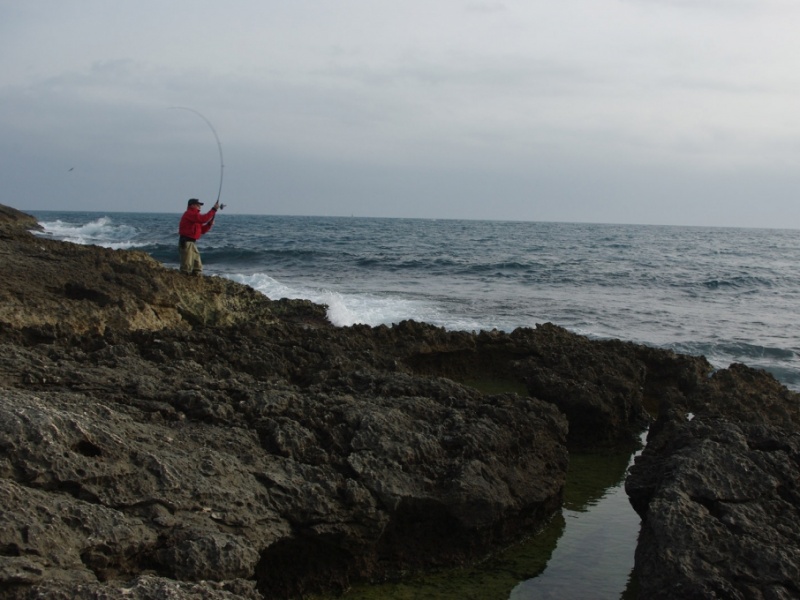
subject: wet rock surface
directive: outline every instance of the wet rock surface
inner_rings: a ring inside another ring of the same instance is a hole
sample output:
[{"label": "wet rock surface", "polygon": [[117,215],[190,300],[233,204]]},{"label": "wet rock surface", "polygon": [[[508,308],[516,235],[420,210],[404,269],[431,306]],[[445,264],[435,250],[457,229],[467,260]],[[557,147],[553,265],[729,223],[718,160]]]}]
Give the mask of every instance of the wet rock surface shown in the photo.
[{"label": "wet rock surface", "polygon": [[[0,206],[0,447],[0,598],[286,598],[318,590],[344,590],[352,581],[391,578],[413,571],[468,563],[537,530],[559,509],[570,449],[631,447],[649,418],[646,406],[661,412],[652,440],[630,480],[630,498],[654,533],[643,535],[636,560],[644,575],[655,578],[647,565],[670,565],[687,547],[699,549],[705,540],[658,524],[674,518],[689,478],[677,479],[670,462],[711,436],[730,433],[732,448],[758,455],[775,493],[761,511],[784,510],[783,555],[797,551],[797,534],[787,523],[797,510],[796,397],[764,374],[743,367],[714,373],[706,360],[615,341],[589,340],[548,324],[512,332],[457,333],[409,321],[392,326],[333,328],[323,308],[304,301],[273,301],[247,287],[216,277],[187,277],[159,265],[145,254],[65,244],[30,234],[36,220]],[[720,455],[720,481],[739,475],[729,451]],[[761,525],[756,510],[734,534],[744,535]],[[791,575],[790,568],[776,558],[769,574]],[[731,542],[718,551],[735,560]],[[753,421],[765,411],[771,420]]]}]

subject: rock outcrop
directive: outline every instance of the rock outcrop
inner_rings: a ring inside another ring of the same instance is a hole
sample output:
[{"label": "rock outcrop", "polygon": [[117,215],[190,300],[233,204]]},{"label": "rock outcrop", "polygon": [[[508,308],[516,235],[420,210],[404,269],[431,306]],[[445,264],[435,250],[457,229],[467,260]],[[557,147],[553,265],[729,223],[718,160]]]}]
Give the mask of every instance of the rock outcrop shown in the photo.
[{"label": "rock outcrop", "polygon": [[779,385],[771,376],[740,364],[715,373],[704,385],[687,395],[672,394],[662,407],[659,418],[651,428],[646,448],[631,470],[625,485],[633,506],[642,517],[642,528],[635,556],[642,598],[665,599],[690,598],[800,598],[800,397]]},{"label": "rock outcrop", "polygon": [[[165,268],[143,253],[65,244],[30,234],[36,220],[0,206],[0,446],[0,598],[287,598],[315,591],[345,589],[352,581],[391,578],[413,571],[467,563],[537,530],[559,509],[570,448],[631,447],[652,414],[660,411],[651,442],[629,482],[630,498],[654,533],[644,533],[636,559],[644,576],[656,580],[652,565],[681,569],[687,542],[701,548],[703,529],[689,530],[681,537],[663,537],[687,480],[675,480],[684,448],[707,445],[716,423],[732,418],[719,431],[751,461],[757,453],[774,490],[761,512],[780,509],[788,520],[798,510],[796,470],[778,471],[780,458],[797,467],[796,397],[764,374],[742,367],[715,373],[705,359],[614,341],[588,340],[551,324],[511,332],[459,333],[408,321],[389,327],[332,327],[323,308],[304,301],[273,301],[247,287],[216,277],[187,277]],[[785,558],[797,550],[796,531],[780,520]],[[718,464],[726,479],[741,475],[721,452]],[[775,559],[769,572],[791,577],[788,564]],[[710,513],[719,507],[708,492],[697,505]],[[766,411],[770,422],[753,420]]]},{"label": "rock outcrop", "polygon": [[559,508],[567,464],[566,420],[553,405],[506,392],[489,396],[447,379],[416,376],[370,328],[335,329],[326,321],[324,308],[300,301],[271,301],[249,288],[218,278],[190,278],[163,267],[144,254],[54,242],[7,225],[0,232],[2,303],[0,311],[0,497],[0,596],[83,597],[150,594],[155,588],[190,597],[296,597],[312,590],[345,588],[351,580],[395,576],[403,571],[468,562],[541,526]]}]

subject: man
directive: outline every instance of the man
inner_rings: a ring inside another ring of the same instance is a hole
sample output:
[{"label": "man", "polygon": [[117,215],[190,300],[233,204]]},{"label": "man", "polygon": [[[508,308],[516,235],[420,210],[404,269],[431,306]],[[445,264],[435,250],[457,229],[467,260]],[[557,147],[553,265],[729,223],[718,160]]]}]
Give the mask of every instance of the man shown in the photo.
[{"label": "man", "polygon": [[213,224],[216,213],[219,208],[218,200],[207,213],[201,215],[200,208],[204,204],[197,199],[189,199],[187,209],[180,220],[179,229],[180,271],[185,274],[198,276],[202,274],[202,264],[199,252],[196,245],[197,240],[204,234],[210,230]]}]

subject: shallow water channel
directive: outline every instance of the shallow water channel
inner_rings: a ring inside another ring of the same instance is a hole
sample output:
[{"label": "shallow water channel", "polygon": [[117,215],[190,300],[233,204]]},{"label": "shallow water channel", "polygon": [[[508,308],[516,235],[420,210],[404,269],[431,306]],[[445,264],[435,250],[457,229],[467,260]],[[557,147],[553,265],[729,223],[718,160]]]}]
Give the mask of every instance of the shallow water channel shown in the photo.
[{"label": "shallow water channel", "polygon": [[634,456],[630,454],[571,454],[562,511],[537,535],[471,568],[457,569],[386,584],[356,586],[341,597],[345,600],[492,600],[590,599],[594,600],[635,598],[636,581],[632,577],[635,549],[641,521],[630,505],[624,490],[624,478]]}]

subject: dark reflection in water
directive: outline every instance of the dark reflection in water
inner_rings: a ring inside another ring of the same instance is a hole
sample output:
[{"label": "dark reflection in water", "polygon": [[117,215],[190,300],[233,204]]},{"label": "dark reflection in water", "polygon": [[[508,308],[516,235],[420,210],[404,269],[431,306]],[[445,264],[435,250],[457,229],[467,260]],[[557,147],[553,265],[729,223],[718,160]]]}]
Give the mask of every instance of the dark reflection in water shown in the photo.
[{"label": "dark reflection in water", "polygon": [[545,570],[536,577],[522,582],[513,589],[510,595],[510,600],[579,599],[595,600],[635,597],[635,582],[631,580],[634,553],[640,526],[639,518],[631,507],[624,489],[624,477],[631,460],[630,455],[571,455],[570,480],[566,490],[563,514],[566,526]]},{"label": "dark reflection in water", "polygon": [[624,478],[632,459],[631,454],[576,454],[571,454],[563,508],[540,533],[476,566],[466,569],[457,569],[410,579],[396,583],[355,587],[342,597],[347,600],[529,600],[569,598],[575,600],[627,599],[635,597],[635,582],[631,577],[635,549],[640,523],[624,492]]}]

